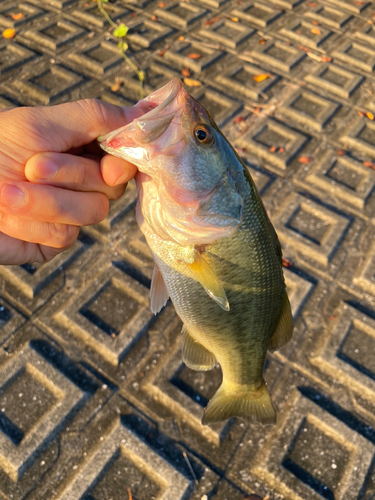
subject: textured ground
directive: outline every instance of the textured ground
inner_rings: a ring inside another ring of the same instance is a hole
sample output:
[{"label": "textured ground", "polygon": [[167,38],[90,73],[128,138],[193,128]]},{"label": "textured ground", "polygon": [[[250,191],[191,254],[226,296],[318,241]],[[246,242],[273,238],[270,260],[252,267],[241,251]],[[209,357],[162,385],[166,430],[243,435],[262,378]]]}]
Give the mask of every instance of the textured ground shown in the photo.
[{"label": "textured ground", "polygon": [[[269,356],[266,377],[279,415],[274,428],[261,428],[236,419],[207,428],[199,424],[204,406],[221,381],[219,368],[207,373],[192,372],[180,362],[181,325],[170,304],[157,318],[149,312],[149,288],[152,269],[150,254],[134,220],[135,188],[130,185],[125,196],[113,204],[108,218],[99,225],[82,229],[80,240],[71,250],[44,266],[0,267],[0,499],[55,500],[237,500],[252,499],[334,500],[375,499],[375,255],[374,251],[375,115],[375,3],[355,0],[306,1],[292,0],[247,1],[209,0],[170,2],[140,0],[133,3],[117,0],[106,7],[113,19],[129,24],[130,55],[145,72],[147,93],[184,71],[203,85],[191,88],[193,95],[208,107],[248,164],[276,228],[291,267],[284,269],[296,323],[293,341],[280,352]],[[0,107],[53,104],[88,97],[96,97],[125,106],[139,99],[137,78],[126,68],[95,2],[72,0],[0,0],[0,30],[15,27],[16,38],[0,41]]]}]

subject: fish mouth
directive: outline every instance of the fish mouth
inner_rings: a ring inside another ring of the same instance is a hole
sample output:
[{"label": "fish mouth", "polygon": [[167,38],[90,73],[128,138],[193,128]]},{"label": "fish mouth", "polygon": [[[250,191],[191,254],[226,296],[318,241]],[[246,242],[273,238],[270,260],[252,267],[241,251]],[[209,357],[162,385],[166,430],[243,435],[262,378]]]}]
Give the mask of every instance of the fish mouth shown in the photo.
[{"label": "fish mouth", "polygon": [[138,144],[149,144],[154,142],[162,136],[167,130],[173,121],[182,111],[182,105],[188,96],[179,78],[174,77],[170,82],[160,89],[138,102],[132,109],[134,118],[128,124],[113,131],[105,135],[98,137],[97,140],[102,148],[107,151],[113,153],[113,150],[125,146],[131,147],[133,145],[127,144],[122,140],[121,135],[128,134],[132,134]]}]

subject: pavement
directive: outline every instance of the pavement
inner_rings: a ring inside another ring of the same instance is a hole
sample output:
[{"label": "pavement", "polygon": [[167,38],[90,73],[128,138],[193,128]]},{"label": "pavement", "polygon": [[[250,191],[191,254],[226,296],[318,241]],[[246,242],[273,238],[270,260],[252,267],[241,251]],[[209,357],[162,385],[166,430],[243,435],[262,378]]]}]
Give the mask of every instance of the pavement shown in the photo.
[{"label": "pavement", "polygon": [[[0,267],[0,500],[58,500],[375,500],[375,244],[374,240],[375,182],[375,7],[374,2],[354,0],[272,0],[266,1],[194,0],[177,2],[140,0],[131,2],[117,0],[105,6],[113,20],[130,26],[128,55],[146,73],[145,92],[149,93],[183,71],[192,94],[208,108],[248,165],[280,238],[285,258],[285,277],[295,319],[294,338],[285,348],[268,356],[265,375],[279,417],[274,427],[262,427],[237,419],[210,426],[200,425],[203,408],[222,380],[219,368],[200,373],[189,370],[181,361],[181,323],[170,304],[156,317],[149,311],[149,289],[153,266],[149,250],[133,216],[137,192],[131,183],[122,199],[112,203],[108,217],[99,225],[83,228],[75,246],[47,264]],[[120,105],[130,105],[139,99],[139,82],[119,54],[108,24],[90,0],[0,0],[0,29],[15,29],[16,37],[0,40],[0,108],[56,104],[92,96]]]}]

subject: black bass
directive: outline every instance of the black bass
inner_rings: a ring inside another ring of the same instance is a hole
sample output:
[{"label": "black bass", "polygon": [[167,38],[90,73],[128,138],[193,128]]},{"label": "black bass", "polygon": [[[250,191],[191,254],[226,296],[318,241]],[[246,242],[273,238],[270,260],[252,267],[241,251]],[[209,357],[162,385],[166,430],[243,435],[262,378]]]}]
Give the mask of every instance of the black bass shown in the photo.
[{"label": "black bass", "polygon": [[223,382],[205,409],[202,424],[208,424],[236,416],[265,424],[276,422],[276,414],[263,377],[267,349],[275,350],[286,344],[292,336],[292,316],[283,278],[280,244],[248,170],[204,107],[187,94],[178,78],[136,104],[139,116],[129,124],[98,139],[102,148],[109,153],[134,163],[140,169],[135,178],[138,190],[137,221],[148,243],[155,262],[150,294],[152,312],[158,313],[170,297],[183,323],[183,359],[187,366],[195,370],[210,370],[219,362],[223,375]]}]

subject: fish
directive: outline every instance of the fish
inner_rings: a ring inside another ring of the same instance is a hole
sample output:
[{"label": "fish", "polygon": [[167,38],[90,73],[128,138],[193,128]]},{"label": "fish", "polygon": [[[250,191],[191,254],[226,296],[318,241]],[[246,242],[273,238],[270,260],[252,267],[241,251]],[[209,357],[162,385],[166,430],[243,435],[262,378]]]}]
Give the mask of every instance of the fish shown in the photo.
[{"label": "fish", "polygon": [[151,309],[156,315],[170,299],[183,323],[182,359],[189,368],[200,371],[211,370],[218,362],[222,371],[222,382],[204,410],[202,424],[206,425],[239,416],[251,422],[266,425],[276,423],[276,412],[263,376],[267,351],[281,348],[291,339],[293,328],[293,320],[282,269],[282,253],[280,243],[247,167],[222,133],[205,107],[188,94],[179,78],[173,78],[170,82],[134,105],[136,118],[128,124],[98,139],[100,145],[106,152],[134,163],[139,168],[135,178],[138,191],[136,218],[139,226],[146,239],[155,263],[150,289]]}]

